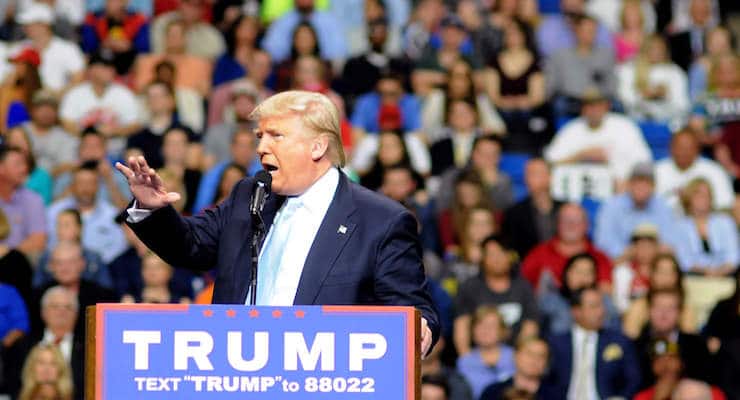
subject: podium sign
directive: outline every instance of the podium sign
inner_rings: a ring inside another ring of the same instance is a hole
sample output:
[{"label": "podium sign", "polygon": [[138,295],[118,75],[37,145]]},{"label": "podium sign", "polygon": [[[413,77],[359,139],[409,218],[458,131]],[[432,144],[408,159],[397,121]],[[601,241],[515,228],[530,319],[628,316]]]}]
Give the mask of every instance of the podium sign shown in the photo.
[{"label": "podium sign", "polygon": [[231,305],[145,305],[99,304],[88,314],[88,372],[96,376],[87,376],[88,399],[104,400],[189,399],[205,398],[210,399],[359,399],[408,400],[418,398],[419,354],[417,337],[418,312],[410,307],[344,306],[255,307]]}]

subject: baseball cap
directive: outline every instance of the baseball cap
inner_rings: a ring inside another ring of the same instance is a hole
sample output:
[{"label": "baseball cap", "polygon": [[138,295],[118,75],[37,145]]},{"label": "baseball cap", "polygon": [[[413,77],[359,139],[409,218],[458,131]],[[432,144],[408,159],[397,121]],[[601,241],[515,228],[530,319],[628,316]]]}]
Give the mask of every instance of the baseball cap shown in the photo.
[{"label": "baseball cap", "polygon": [[659,233],[658,229],[654,224],[648,223],[641,223],[636,226],[633,230],[631,236],[631,240],[634,241],[641,239],[651,239],[657,241],[659,237]]},{"label": "baseball cap", "polygon": [[33,2],[23,10],[18,16],[16,21],[20,24],[23,25],[34,23],[40,23],[51,24],[54,20],[54,14],[50,6],[42,3]]},{"label": "baseball cap", "polygon": [[632,170],[630,175],[630,179],[642,178],[646,178],[650,180],[654,180],[654,171],[653,166],[651,162],[640,162],[635,164]]},{"label": "baseball cap", "polygon": [[21,50],[14,55],[9,58],[9,62],[24,62],[32,65],[37,68],[41,62],[41,58],[38,52],[34,49],[30,47],[26,47]]},{"label": "baseball cap", "polygon": [[608,100],[608,99],[605,95],[599,88],[595,87],[588,87],[581,95],[580,100],[584,103],[593,103]]}]

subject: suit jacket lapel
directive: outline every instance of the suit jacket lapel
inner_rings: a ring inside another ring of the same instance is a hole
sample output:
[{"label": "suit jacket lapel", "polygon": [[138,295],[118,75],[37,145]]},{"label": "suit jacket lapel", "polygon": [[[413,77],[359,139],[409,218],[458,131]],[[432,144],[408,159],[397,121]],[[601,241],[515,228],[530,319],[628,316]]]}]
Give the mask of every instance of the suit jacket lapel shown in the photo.
[{"label": "suit jacket lapel", "polygon": [[[243,304],[246,302],[249,286],[251,267],[251,243],[253,230],[251,224],[249,220],[246,225],[247,234],[242,242],[236,261],[239,265],[234,266],[234,290],[241,300],[240,303]],[[269,231],[275,216],[277,212],[285,200],[286,197],[272,194],[266,199],[262,214],[265,225],[265,238]]]},{"label": "suit jacket lapel", "polygon": [[355,210],[350,184],[346,176],[340,171],[339,183],[334,197],[321,224],[305,261],[294,302],[297,305],[313,304],[318,294],[322,284],[337,258],[348,241],[356,226],[350,217]]}]

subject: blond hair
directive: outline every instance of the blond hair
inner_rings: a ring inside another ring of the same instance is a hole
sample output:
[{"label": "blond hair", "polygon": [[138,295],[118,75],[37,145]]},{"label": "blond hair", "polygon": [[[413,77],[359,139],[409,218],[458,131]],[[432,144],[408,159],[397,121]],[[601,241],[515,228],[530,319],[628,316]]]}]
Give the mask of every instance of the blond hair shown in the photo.
[{"label": "blond hair", "polygon": [[680,200],[681,204],[684,209],[684,214],[690,215],[691,213],[692,199],[697,192],[701,186],[706,186],[709,192],[711,202],[714,198],[712,186],[709,181],[705,179],[700,177],[692,180],[681,190],[680,195]]},{"label": "blond hair", "polygon": [[56,382],[51,382],[56,388],[62,399],[71,399],[73,391],[73,385],[71,375],[71,370],[57,346],[49,343],[42,343],[35,346],[29,354],[23,367],[22,374],[23,385],[19,397],[20,400],[25,400],[30,399],[37,386],[40,382],[36,379],[35,372],[35,367],[42,352],[47,351],[51,352],[53,360],[59,373]]},{"label": "blond hair", "polygon": [[268,98],[258,105],[249,116],[250,120],[258,121],[262,119],[290,114],[294,114],[299,116],[303,124],[317,135],[324,135],[329,139],[328,157],[334,166],[343,167],[347,161],[341,141],[339,111],[328,97],[320,93],[294,90],[279,93]]},{"label": "blond hair", "polygon": [[505,342],[511,333],[502,315],[495,304],[483,304],[476,308],[472,316],[470,328],[471,339],[474,339],[474,328],[487,317],[493,315],[498,319],[499,339],[499,343]]}]

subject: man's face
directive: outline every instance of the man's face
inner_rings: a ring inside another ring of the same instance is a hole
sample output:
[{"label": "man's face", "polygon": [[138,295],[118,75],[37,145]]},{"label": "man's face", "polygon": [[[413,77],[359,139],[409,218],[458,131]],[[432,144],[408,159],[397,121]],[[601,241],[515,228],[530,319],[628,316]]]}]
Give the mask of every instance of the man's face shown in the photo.
[{"label": "man's face", "polygon": [[106,147],[104,139],[102,137],[95,135],[86,135],[81,139],[78,152],[79,154],[79,158],[84,161],[93,160],[104,160],[106,153]]},{"label": "man's face", "polygon": [[566,205],[561,208],[558,220],[558,235],[560,239],[566,242],[573,242],[582,240],[586,236],[587,228],[586,218],[582,209],[574,205]]},{"label": "man's face", "polygon": [[89,170],[80,170],[75,173],[73,179],[71,190],[78,203],[85,205],[91,205],[95,203],[95,200],[98,189],[98,175],[95,171]]},{"label": "man's face", "polygon": [[127,5],[127,0],[107,0],[105,6],[105,10],[107,15],[111,15],[116,16],[121,14],[125,12]]},{"label": "man's face", "polygon": [[581,114],[582,116],[590,127],[595,128],[599,127],[609,110],[609,102],[604,100],[600,101],[587,102],[582,105]]},{"label": "man's face", "polygon": [[57,248],[53,253],[50,262],[50,269],[56,281],[63,285],[70,285],[79,282],[82,273],[85,267],[85,261],[80,251],[79,247],[70,246]]},{"label": "man's face", "polygon": [[368,26],[368,39],[372,47],[376,49],[381,49],[385,44],[387,37],[387,26],[381,23],[373,23]]},{"label": "man's face", "polygon": [[671,155],[676,165],[681,169],[689,168],[694,162],[698,156],[699,152],[699,146],[697,140],[689,134],[680,134],[675,136],[674,137],[671,146]]},{"label": "man's face", "polygon": [[255,106],[255,100],[251,96],[243,94],[239,94],[233,99],[233,103],[234,111],[237,121],[247,121],[249,117]]},{"label": "man's face", "polygon": [[485,274],[492,276],[504,276],[510,274],[511,270],[511,261],[510,257],[502,246],[497,241],[490,241],[484,246],[483,269]]},{"label": "man's face", "polygon": [[18,151],[10,151],[6,156],[5,160],[0,163],[0,177],[9,183],[14,188],[20,187],[27,179],[29,173],[27,160],[25,155]]},{"label": "man's face", "polygon": [[595,331],[599,330],[602,327],[605,314],[601,292],[594,289],[585,291],[582,295],[582,304],[573,308],[573,316],[576,323],[586,330]]},{"label": "man's face", "polygon": [[628,189],[633,202],[639,206],[643,206],[647,204],[647,203],[653,195],[654,187],[653,181],[648,178],[637,177],[630,179]]},{"label": "man's face", "polygon": [[303,194],[317,179],[316,162],[324,156],[326,147],[319,145],[321,138],[315,136],[306,128],[297,114],[286,114],[284,115],[264,118],[259,121],[258,136],[259,141],[257,152],[264,169],[272,175],[272,190],[278,194],[287,196]]},{"label": "man's face", "polygon": [[651,238],[640,238],[635,241],[633,245],[634,247],[634,258],[638,263],[642,263],[647,264],[652,263],[653,259],[657,256],[659,248],[657,241]]},{"label": "man's face", "polygon": [[654,297],[649,311],[650,323],[651,328],[656,332],[660,334],[666,334],[673,331],[678,328],[678,325],[680,313],[680,306],[678,297],[671,294],[659,294]]},{"label": "man's face", "polygon": [[115,70],[112,66],[101,63],[96,63],[88,67],[89,78],[92,83],[96,85],[104,86],[110,84],[114,80],[115,76]]},{"label": "man's face", "polygon": [[388,78],[379,80],[377,85],[377,89],[380,96],[383,104],[397,104],[401,98],[403,94],[403,89],[401,85],[397,80],[393,79],[386,79]]},{"label": "man's face", "polygon": [[181,15],[186,24],[193,24],[198,23],[201,19],[202,15],[203,5],[201,0],[185,0],[181,1],[180,8]]},{"label": "man's face", "polygon": [[447,26],[442,29],[441,37],[443,46],[447,48],[456,49],[462,44],[465,39],[466,33],[461,29],[457,27],[453,26]]},{"label": "man's face", "polygon": [[44,127],[49,127],[53,126],[56,122],[57,118],[57,110],[55,105],[47,103],[41,103],[43,104],[38,104],[32,107],[31,112],[31,116],[34,123],[39,126]]},{"label": "man's face", "polygon": [[421,391],[421,400],[448,400],[446,395],[443,387],[437,385],[425,383],[426,384],[422,384]]},{"label": "man's face", "polygon": [[542,341],[536,340],[528,343],[515,353],[515,361],[517,370],[525,376],[533,378],[540,378],[544,375],[547,365],[549,353],[547,345]]},{"label": "man's face", "polygon": [[692,0],[690,5],[689,12],[692,22],[696,25],[702,27],[708,22],[711,17],[711,3],[707,0]]},{"label": "man's face", "polygon": [[246,167],[249,165],[256,156],[255,136],[252,132],[244,131],[237,131],[231,145],[231,155],[233,162],[241,166]]},{"label": "man's face", "polygon": [[589,19],[585,19],[580,21],[576,27],[576,31],[575,31],[577,43],[581,46],[592,47],[595,42],[596,37],[598,29],[598,26],[595,21]]},{"label": "man's face", "polygon": [[75,308],[74,299],[69,295],[62,292],[57,292],[50,295],[47,302],[42,309],[42,318],[46,327],[50,329],[71,332],[75,324],[77,316],[77,311]]},{"label": "man's face", "polygon": [[39,22],[36,22],[23,25],[23,30],[27,37],[32,40],[38,40],[46,37],[51,34],[50,26],[48,24]]},{"label": "man's face", "polygon": [[534,160],[527,163],[525,169],[525,183],[530,193],[548,193],[550,189],[550,170],[544,160],[538,159],[539,160]]},{"label": "man's face", "polygon": [[389,170],[385,173],[381,190],[387,196],[392,199],[400,202],[404,201],[413,194],[415,187],[415,183],[409,171],[405,169],[398,168]]},{"label": "man's face", "polygon": [[163,140],[162,153],[165,160],[169,161],[184,162],[187,156],[188,146],[188,137],[186,133],[180,129],[176,129],[166,133]]},{"label": "man's face", "polygon": [[489,169],[495,166],[497,166],[500,160],[501,152],[501,148],[499,144],[490,140],[482,140],[477,143],[471,154],[471,160],[474,167],[479,170]]}]

